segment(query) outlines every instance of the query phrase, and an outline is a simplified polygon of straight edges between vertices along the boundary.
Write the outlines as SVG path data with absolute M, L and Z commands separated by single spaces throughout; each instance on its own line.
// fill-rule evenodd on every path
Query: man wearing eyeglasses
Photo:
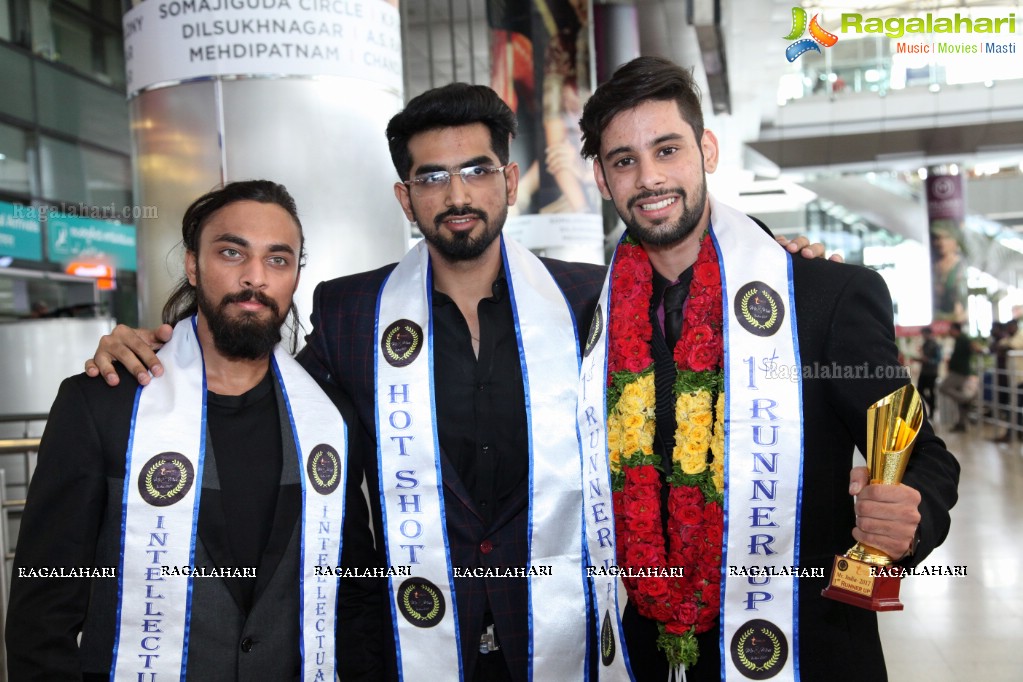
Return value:
M 516 201 L 520 169 L 509 157 L 509 142 L 515 131 L 515 116 L 490 88 L 456 83 L 420 94 L 390 121 L 386 134 L 399 178 L 393 189 L 408 219 L 416 223 L 426 239 L 398 264 L 321 283 L 314 294 L 313 331 L 299 360 L 313 376 L 342 386 L 352 396 L 361 419 L 377 436 L 379 469 L 366 472 L 368 486 L 380 492 L 373 525 L 386 539 L 390 565 L 411 565 L 411 577 L 392 579 L 391 619 L 396 632 L 397 662 L 406 679 L 445 680 L 583 679 L 586 631 L 581 519 L 580 458 L 575 409 L 580 346 L 574 320 L 585 330 L 593 314 L 605 271 L 602 266 L 539 259 L 500 235 L 510 206 Z M 148 382 L 144 364 L 160 374 L 155 358 L 132 331 L 122 327 L 102 343 L 91 371 L 109 373 L 112 356 Z
M 350 387 L 368 424 L 377 424 L 384 531 L 392 564 L 411 564 L 415 582 L 391 585 L 399 660 L 406 679 L 459 679 L 509 680 L 542 679 L 582 679 L 586 635 L 578 445 L 573 419 L 575 398 L 568 379 L 577 373 L 578 342 L 572 319 L 589 321 L 604 268 L 540 259 L 501 236 L 509 206 L 515 203 L 520 170 L 509 158 L 509 142 L 515 131 L 515 116 L 490 88 L 456 83 L 420 95 L 390 121 L 386 134 L 399 181 L 393 189 L 408 219 L 417 225 L 426 239 L 397 265 L 324 283 L 314 293 L 313 332 L 302 362 L 316 375 L 337 378 Z M 432 613 L 442 604 L 446 614 Z

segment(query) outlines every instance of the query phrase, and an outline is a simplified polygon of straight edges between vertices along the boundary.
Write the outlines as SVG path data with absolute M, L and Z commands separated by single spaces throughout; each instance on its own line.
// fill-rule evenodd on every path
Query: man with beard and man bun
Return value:
M 182 223 L 186 275 L 163 309 L 165 321 L 176 324 L 174 339 L 159 352 L 165 378 L 143 388 L 121 368 L 119 386 L 110 390 L 102 380 L 80 375 L 64 380 L 50 413 L 27 498 L 15 560 L 6 632 L 11 680 L 275 680 L 350 679 L 380 679 L 382 581 L 324 576 L 322 566 L 378 567 L 357 460 L 366 440 L 350 402 L 332 386 L 329 395 L 280 347 L 282 325 L 290 312 L 304 257 L 304 238 L 294 202 L 284 187 L 265 180 L 230 183 L 201 197 L 188 208 Z

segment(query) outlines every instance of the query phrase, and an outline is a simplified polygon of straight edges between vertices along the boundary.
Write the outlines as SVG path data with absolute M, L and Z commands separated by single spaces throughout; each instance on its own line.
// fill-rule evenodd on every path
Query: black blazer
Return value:
M 797 257 L 793 259 L 799 343 L 803 365 L 871 365 L 891 368 L 892 377 L 857 380 L 803 379 L 805 418 L 804 496 L 801 531 L 802 566 L 822 566 L 828 574 L 833 556 L 850 548 L 855 520 L 851 498 L 847 492 L 854 445 L 865 452 L 866 406 L 907 382 L 892 371 L 900 368 L 894 338 L 891 299 L 881 277 L 865 268 Z M 352 396 L 361 419 L 374 434 L 373 379 L 374 328 L 377 294 L 391 266 L 319 284 L 314 296 L 313 331 L 300 359 L 313 376 L 338 383 Z M 800 663 L 805 680 L 851 679 L 864 669 L 872 679 L 886 679 L 875 614 L 819 597 L 825 580 L 802 579 L 800 583 L 801 624 Z M 458 579 L 456 587 L 465 670 L 473 671 L 482 608 L 488 593 L 502 636 L 506 631 L 505 654 L 515 678 L 525 679 L 525 587 L 509 580 Z M 956 502 L 959 465 L 927 423 L 924 427 L 903 482 L 921 491 L 921 544 L 906 565 L 916 565 L 946 537 L 949 525 L 948 511 Z M 525 521 L 517 517 L 496 521 L 491 529 L 484 529 L 470 499 L 448 463 L 444 462 L 445 503 L 453 562 L 473 566 L 480 562 L 479 543 L 485 538 L 493 543 L 491 562 L 523 566 Z M 585 337 L 605 271 L 599 266 L 571 264 L 544 259 L 574 310 L 581 337 Z M 655 647 L 656 625 L 625 613 L 632 665 L 639 670 L 638 680 L 666 678 L 664 657 Z M 714 629 L 700 637 L 701 660 L 687 679 L 719 679 L 718 630 Z M 381 528 L 379 501 L 371 497 L 375 527 Z M 371 491 L 378 483 L 375 467 L 366 469 Z M 849 660 L 862 661 L 864 667 L 848 665 Z
M 340 278 L 319 284 L 315 291 L 312 315 L 313 331 L 307 338 L 308 345 L 298 358 L 314 377 L 337 383 L 352 397 L 360 418 L 370 433 L 375 433 L 374 382 L 375 325 L 377 297 L 384 280 L 394 264 L 374 271 Z M 525 566 L 528 562 L 527 528 L 528 518 L 528 492 L 525 485 L 489 527 L 485 526 L 477 507 L 447 457 L 442 454 L 442 473 L 447 528 L 452 564 L 466 566 Z M 525 579 L 458 578 L 455 582 L 463 665 L 468 675 L 474 670 L 488 597 L 506 661 L 515 680 L 527 679 L 527 589 Z M 578 324 L 581 342 L 585 336 L 606 271 L 602 266 L 542 259 L 567 299 Z M 373 516 L 376 528 L 382 528 L 379 498 L 371 494 Z M 376 466 L 366 472 L 371 490 L 380 490 Z M 486 540 L 491 551 L 481 554 L 480 546 Z M 444 381 L 444 376 L 436 376 L 435 381 Z
M 909 381 L 898 361 L 890 296 L 881 276 L 864 267 L 796 257 L 792 259 L 800 360 L 811 376 L 801 374 L 804 415 L 804 481 L 800 533 L 800 567 L 824 569 L 825 579 L 801 578 L 798 583 L 800 611 L 799 663 L 803 681 L 887 680 L 875 613 L 821 597 L 836 554 L 842 554 L 855 543 L 850 533 L 856 524 L 852 497 L 847 493 L 854 446 L 866 453 L 866 407 Z M 946 538 L 950 523 L 949 511 L 957 499 L 959 465 L 925 419 L 903 481 L 921 493 L 920 543 L 913 557 L 901 562 L 905 567 L 917 565 Z M 629 608 L 624 622 L 631 660 L 638 680 L 663 679 L 668 674 L 664 655 L 655 649 L 656 626 Z M 720 680 L 719 628 L 715 628 L 699 636 L 700 660 L 686 675 L 689 681 Z M 871 377 L 847 378 L 834 376 L 834 368 L 866 368 Z
M 40 447 L 38 463 L 29 491 L 16 554 L 6 629 L 9 673 L 11 681 L 109 679 L 116 619 L 117 578 L 47 579 L 18 577 L 18 568 L 118 566 L 123 483 L 132 409 L 137 382 L 119 365 L 120 384 L 114 388 L 82 374 L 65 380 L 52 407 Z M 301 491 L 297 483 L 280 487 L 273 526 L 259 567 L 250 610 L 246 613 L 232 581 L 198 577 L 193 584 L 193 620 L 188 671 L 189 680 L 222 677 L 257 680 L 300 678 L 298 606 Z M 381 580 L 340 580 L 337 651 L 342 679 L 379 679 Z M 360 489 L 362 464 L 349 465 L 342 563 L 351 566 L 381 566 L 370 532 L 366 501 Z M 233 565 L 226 522 L 217 492 L 204 486 L 196 541 L 196 565 Z M 360 458 L 366 439 L 349 401 L 334 387 L 327 389 L 349 425 L 350 458 Z M 75 639 L 82 632 L 81 647 Z

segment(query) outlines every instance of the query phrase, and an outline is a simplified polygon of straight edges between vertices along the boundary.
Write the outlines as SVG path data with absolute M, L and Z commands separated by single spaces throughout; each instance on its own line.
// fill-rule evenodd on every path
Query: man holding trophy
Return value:
M 592 564 L 623 569 L 628 603 L 623 607 L 614 577 L 595 576 L 594 593 L 600 632 L 599 678 L 649 680 L 886 680 L 875 610 L 897 608 L 897 584 L 870 582 L 870 566 L 892 561 L 913 567 L 946 538 L 960 467 L 922 415 L 895 346 L 891 300 L 881 277 L 868 269 L 820 260 L 793 259 L 773 248 L 765 227 L 707 194 L 706 175 L 718 165 L 717 139 L 703 124 L 699 95 L 689 72 L 664 59 L 642 57 L 622 66 L 587 102 L 581 123 L 584 155 L 592 158 L 595 177 L 604 199 L 612 201 L 629 229 L 615 254 L 587 342 L 580 386 L 580 428 L 584 435 L 584 483 L 587 499 L 586 528 Z M 852 467 L 855 447 L 871 457 L 878 471 Z M 868 425 L 867 410 L 874 404 L 883 414 Z M 851 536 L 860 544 L 845 556 Z M 867 565 L 866 579 L 854 570 Z
M 871 485 L 897 485 L 901 483 L 923 423 L 924 412 L 922 398 L 912 384 L 907 384 L 886 396 L 869 407 L 867 413 L 867 466 Z M 831 581 L 821 595 L 852 605 L 876 611 L 902 610 L 903 606 L 898 598 L 901 567 L 893 567 L 893 558 L 900 558 L 859 540 L 846 554 L 837 556 Z M 913 554 L 915 549 L 911 546 L 908 554 Z

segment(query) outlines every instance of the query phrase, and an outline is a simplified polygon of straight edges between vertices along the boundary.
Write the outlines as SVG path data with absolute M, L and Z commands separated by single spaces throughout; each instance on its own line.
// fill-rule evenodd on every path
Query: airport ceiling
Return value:
M 719 133 L 725 162 L 760 173 L 796 172 L 804 176 L 819 174 L 834 176 L 873 169 L 921 167 L 946 159 L 983 158 L 985 150 L 999 150 L 999 156 L 1023 158 L 1023 110 L 1016 119 L 994 121 L 978 126 L 976 121 L 923 122 L 915 128 L 892 130 L 879 123 L 875 129 L 823 130 L 815 137 L 780 134 L 775 126 L 786 117 L 777 104 L 778 81 L 791 68 L 783 56 L 792 24 L 793 0 L 681 0 L 593 0 L 596 5 L 613 4 L 635 6 L 642 54 L 660 54 L 686 66 L 691 64 L 705 94 L 706 125 Z M 488 0 L 401 0 L 401 8 L 405 30 L 406 97 L 410 97 L 431 87 L 455 80 L 488 83 L 490 59 L 486 9 Z M 826 0 L 800 3 L 811 14 L 816 11 L 853 12 L 885 17 L 949 7 L 1020 6 L 1020 0 L 905 0 L 893 2 L 872 2 L 868 0 Z M 1023 210 L 998 218 L 1023 233 Z M 716 25 L 712 31 L 690 25 L 690 15 Z M 1019 180 L 1019 193 L 1023 196 L 1023 175 Z M 497 3 L 521 0 L 490 0 Z
M 596 0 L 594 5 L 628 5 L 635 6 L 642 53 L 664 55 L 683 65 L 693 65 L 705 93 L 708 127 L 729 131 L 725 145 L 758 142 L 761 130 L 772 126 L 778 116 L 777 89 L 782 75 L 791 69 L 783 56 L 792 23 L 792 0 Z M 405 53 L 407 97 L 431 87 L 455 80 L 489 83 L 489 32 L 487 26 L 487 0 L 402 0 L 401 7 L 406 34 Z M 880 18 L 945 7 L 1019 6 L 1019 0 L 897 0 L 893 2 L 874 2 L 870 0 L 826 0 L 801 3 L 810 14 L 822 10 L 828 13 L 856 11 Z M 935 154 L 975 152 L 969 143 L 979 135 L 964 128 L 950 130 L 948 138 L 919 131 L 914 144 L 924 138 L 925 147 L 913 146 L 930 156 L 926 142 L 933 139 Z M 766 144 L 758 151 L 782 167 L 816 166 L 812 160 L 804 163 L 778 151 L 780 144 Z M 834 146 L 854 151 L 879 147 L 882 139 L 864 138 L 838 141 Z M 716 37 L 708 38 L 708 31 L 690 24 L 690 16 L 696 24 L 716 24 Z M 1003 136 L 997 129 L 986 136 L 995 140 L 984 142 L 989 146 L 1001 145 Z M 531 0 L 545 6 L 557 1 L 576 3 L 586 0 Z M 495 5 L 526 0 L 488 0 Z M 829 161 L 833 167 L 845 160 L 839 155 Z M 726 124 L 714 120 L 716 115 L 729 116 Z M 847 162 L 862 162 L 853 152 Z M 955 139 L 965 140 L 961 148 L 955 148 Z M 738 150 L 730 157 L 742 159 Z

